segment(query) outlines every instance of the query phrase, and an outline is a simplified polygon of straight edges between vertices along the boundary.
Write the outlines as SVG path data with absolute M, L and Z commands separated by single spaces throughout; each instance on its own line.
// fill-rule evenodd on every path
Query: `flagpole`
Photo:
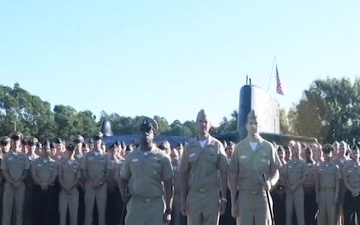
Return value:
M 269 91 L 269 89 L 271 81 L 273 70 L 275 63 L 276 59 L 276 55 L 275 54 L 274 58 L 271 71 L 268 85 L 267 90 L 268 93 Z

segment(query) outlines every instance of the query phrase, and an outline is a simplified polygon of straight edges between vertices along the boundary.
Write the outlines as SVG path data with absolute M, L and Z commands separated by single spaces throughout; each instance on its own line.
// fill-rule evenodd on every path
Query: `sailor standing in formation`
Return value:
M 139 125 L 140 143 L 125 144 L 118 141 L 105 147 L 102 132 L 96 133 L 87 143 L 80 134 L 64 146 L 64 140 L 57 139 L 53 142 L 46 141 L 42 146 L 35 137 L 25 137 L 19 132 L 13 132 L 8 136 L 0 137 L 1 157 L 0 187 L 2 199 L 1 220 L 4 225 L 24 224 L 43 225 L 106 225 L 155 225 L 165 224 L 178 225 L 218 225 L 222 215 L 221 224 L 232 225 L 270 225 L 275 219 L 275 225 L 312 225 L 316 223 L 320 225 L 353 225 L 360 222 L 360 174 L 359 149 L 356 144 L 350 150 L 349 145 L 342 141 L 324 145 L 317 144 L 307 145 L 294 141 L 284 146 L 276 146 L 261 138 L 259 131 L 261 127 L 256 110 L 251 110 L 246 121 L 247 137 L 236 145 L 228 145 L 227 154 L 222 143 L 210 135 L 210 118 L 205 110 L 199 110 L 196 119 L 197 135 L 186 144 L 180 143 L 175 147 L 165 141 L 158 145 L 153 141 L 158 127 L 154 120 L 148 117 L 141 117 Z M 227 206 L 236 221 L 224 218 Z M 185 222 L 182 213 L 188 217 Z M 93 214 L 95 204 L 97 213 Z M 274 198 L 274 207 L 270 193 Z M 227 193 L 230 188 L 230 197 Z M 125 202 L 124 206 L 119 202 Z
M 204 110 L 200 110 L 196 119 L 197 137 L 191 140 L 184 148 L 182 157 L 180 163 L 180 181 L 181 207 L 182 213 L 188 217 L 188 224 L 195 225 L 207 225 L 218 224 L 220 213 L 224 214 L 226 209 L 227 195 L 227 175 L 228 163 L 225 151 L 221 142 L 211 136 L 209 132 L 211 125 L 209 116 Z
M 171 219 L 173 195 L 173 172 L 171 163 L 169 157 L 159 149 L 156 146 L 153 140 L 158 127 L 155 121 L 150 118 L 143 118 L 139 127 L 140 135 L 140 146 L 126 157 L 120 173 L 120 188 L 123 201 L 127 203 L 127 214 L 125 220 L 125 225 L 158 225 L 164 222 L 168 223 Z
M 276 151 L 273 145 L 260 137 L 259 132 L 258 116 L 254 110 L 251 110 L 246 121 L 246 128 L 249 136 L 236 145 L 230 164 L 229 169 L 231 174 L 230 185 L 231 183 L 232 214 L 237 220 L 237 225 L 261 225 L 271 225 L 272 221 L 271 208 L 272 203 L 268 193 L 277 182 L 279 178 L 279 174 L 278 170 L 281 166 L 277 156 Z

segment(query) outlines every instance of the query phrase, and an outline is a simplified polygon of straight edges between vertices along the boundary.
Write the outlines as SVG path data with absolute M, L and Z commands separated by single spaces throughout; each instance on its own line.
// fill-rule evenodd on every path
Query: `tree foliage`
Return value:
M 7 135 L 15 129 L 23 132 L 25 136 L 34 136 L 40 139 L 40 141 L 50 140 L 58 137 L 66 139 L 71 137 L 79 133 L 84 136 L 87 137 L 101 129 L 101 125 L 104 120 L 110 121 L 114 135 L 122 135 L 133 134 L 138 131 L 137 122 L 140 118 L 140 116 L 129 117 L 120 115 L 116 113 L 109 113 L 102 111 L 98 119 L 90 110 L 77 111 L 72 106 L 62 105 L 55 105 L 52 109 L 49 103 L 23 89 L 16 83 L 13 88 L 0 85 L 0 136 Z M 159 133 L 163 134 L 181 136 L 194 136 L 196 132 L 196 128 L 195 121 L 186 121 L 182 124 L 178 119 L 170 123 L 163 117 L 156 115 L 152 118 L 159 124 Z M 236 129 L 236 116 L 238 112 L 234 111 L 230 120 L 224 120 L 218 131 L 224 132 L 230 129 Z M 236 114 L 234 118 L 233 114 Z
M 355 139 L 359 137 L 360 131 L 359 127 L 360 111 L 360 107 L 359 103 L 360 97 L 360 79 L 356 78 L 353 82 L 347 78 L 335 79 L 337 78 L 328 78 L 324 80 L 316 80 L 310 85 L 309 89 L 304 91 L 303 95 L 298 104 L 293 107 L 290 121 L 293 123 L 295 133 L 301 135 L 315 137 L 321 142 L 331 143 L 337 140 L 344 140 L 351 143 Z

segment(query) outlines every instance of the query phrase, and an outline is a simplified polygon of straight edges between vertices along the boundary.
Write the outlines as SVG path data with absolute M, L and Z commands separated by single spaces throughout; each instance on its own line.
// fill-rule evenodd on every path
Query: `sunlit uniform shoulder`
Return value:
M 241 141 L 235 145 L 234 151 L 244 151 L 250 148 L 251 148 L 249 139 L 247 138 L 245 138 L 245 139 Z M 274 147 L 273 144 L 266 140 L 261 138 L 258 143 L 258 147 L 257 145 L 256 149 L 261 148 L 270 149 L 268 150 L 274 151 Z
M 155 146 L 154 145 L 150 151 L 143 151 L 140 146 L 136 148 L 126 156 L 125 161 L 130 159 L 131 158 L 135 157 L 139 154 L 146 154 L 146 152 L 157 155 L 157 156 L 161 157 L 165 157 L 169 158 L 168 157 L 165 153 L 165 152 Z

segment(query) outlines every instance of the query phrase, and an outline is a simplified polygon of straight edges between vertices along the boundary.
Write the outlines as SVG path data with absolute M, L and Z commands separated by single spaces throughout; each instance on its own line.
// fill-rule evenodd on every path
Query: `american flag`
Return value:
M 279 76 L 277 65 L 276 66 L 276 92 L 281 95 L 284 95 L 281 83 Z

